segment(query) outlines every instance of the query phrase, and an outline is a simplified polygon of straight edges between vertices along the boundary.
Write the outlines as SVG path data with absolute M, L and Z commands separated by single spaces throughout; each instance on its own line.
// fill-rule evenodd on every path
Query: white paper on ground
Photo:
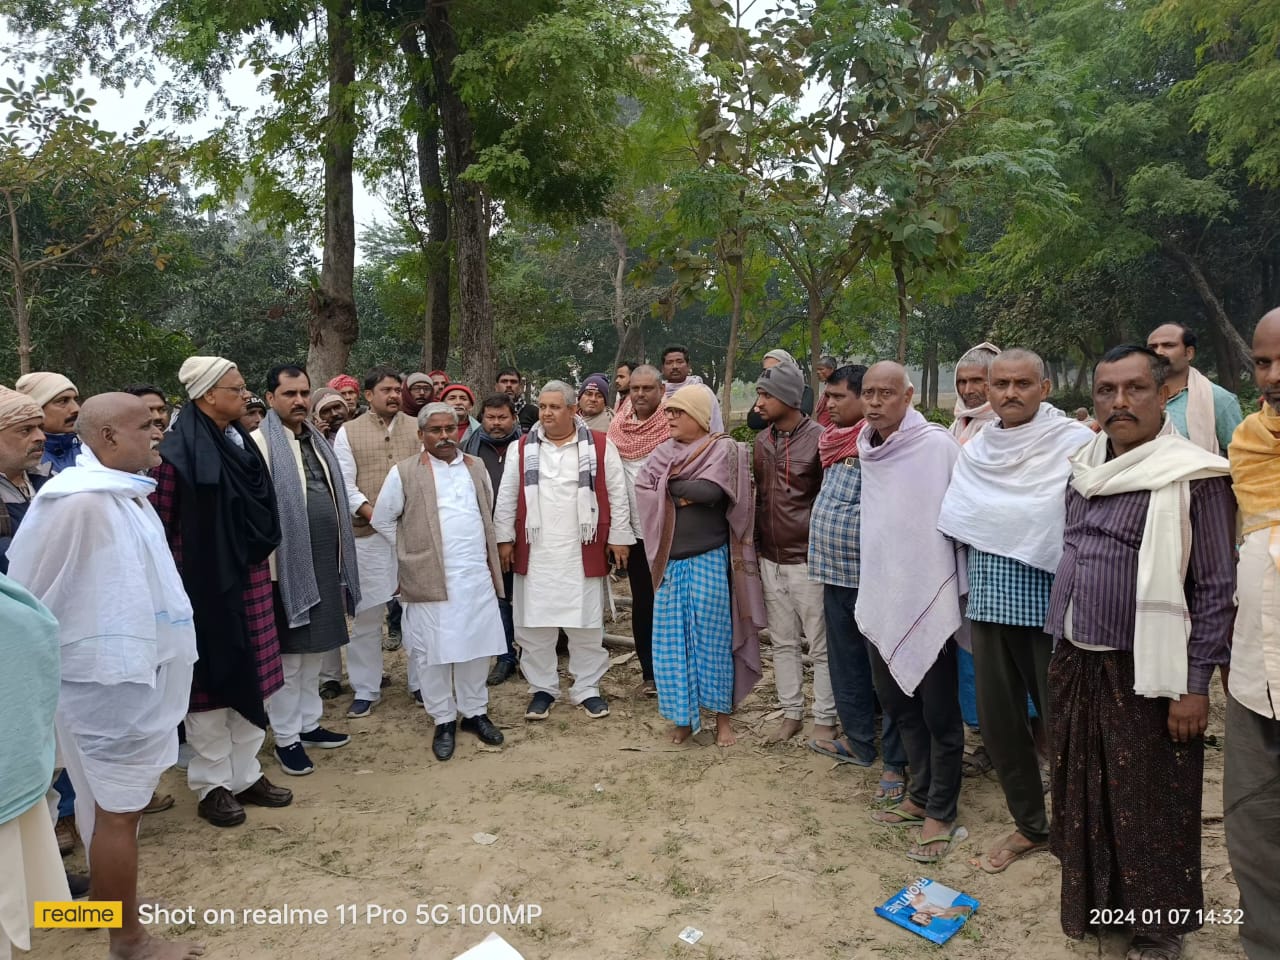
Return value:
M 454 958 L 454 960 L 524 960 L 522 955 L 499 935 L 491 932 L 483 941 Z
M 703 932 L 690 926 L 680 932 L 678 939 L 691 945 L 698 943 L 703 938 Z

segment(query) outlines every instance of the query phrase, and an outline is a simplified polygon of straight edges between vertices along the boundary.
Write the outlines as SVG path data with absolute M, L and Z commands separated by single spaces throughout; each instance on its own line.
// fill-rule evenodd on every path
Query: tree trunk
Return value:
M 611 221 L 608 225 L 616 259 L 613 275 L 614 302 L 612 312 L 612 322 L 617 335 L 618 343 L 613 365 L 614 371 L 624 359 L 639 360 L 643 355 L 643 313 L 638 313 L 633 319 L 628 317 L 625 307 L 625 280 L 627 271 L 628 253 L 626 235 L 619 225 Z
M 423 370 L 446 369 L 450 345 L 451 303 L 451 281 L 449 205 L 441 173 L 438 107 L 430 79 L 430 70 L 418 38 L 417 27 L 406 29 L 401 38 L 401 46 L 409 65 L 414 95 L 420 114 L 417 125 L 416 144 L 419 183 L 426 210 L 427 238 L 423 249 L 426 268 L 426 300 L 422 364 Z
M 18 342 L 19 376 L 25 375 L 31 372 L 31 355 L 33 350 L 28 306 L 26 296 L 26 281 L 21 254 L 21 240 L 16 213 L 16 206 L 12 193 L 6 189 L 3 193 L 10 229 L 13 295 L 12 304 Z
M 355 226 L 353 202 L 353 164 L 356 123 L 349 89 L 355 80 L 351 0 L 327 0 L 326 9 L 329 68 L 328 110 L 322 149 L 324 164 L 324 248 L 318 288 L 313 295 L 309 326 L 310 342 L 307 364 L 312 383 L 320 384 L 345 371 L 351 348 L 358 336 L 358 321 L 354 296 Z
M 1213 324 L 1227 345 L 1227 355 L 1234 363 L 1237 378 L 1240 371 L 1250 369 L 1252 365 L 1252 352 L 1230 320 L 1221 302 L 1212 289 L 1197 261 L 1179 247 L 1174 241 L 1165 239 L 1162 243 L 1162 249 L 1168 257 L 1180 266 L 1187 275 L 1200 297 Z
M 937 409 L 940 389 L 940 375 L 938 357 L 938 346 L 936 342 L 931 342 L 925 354 L 924 361 L 924 375 L 925 381 L 922 385 L 922 393 L 924 402 L 928 409 Z
M 809 342 L 810 377 L 815 403 L 822 391 L 822 383 L 817 373 L 822 353 L 822 344 L 821 329 L 825 316 L 820 295 L 821 291 L 811 284 L 808 291 L 807 316 L 808 320 Z
M 728 344 L 726 350 L 726 355 L 723 386 L 722 411 L 727 429 L 732 410 L 732 393 L 735 374 L 735 363 L 739 345 L 740 329 L 744 289 L 745 266 L 743 260 L 742 239 L 739 231 L 734 234 L 735 250 L 722 257 L 722 262 L 726 262 L 732 306 Z
M 1213 350 L 1217 372 L 1217 381 L 1219 385 L 1234 393 L 1239 393 L 1239 375 L 1233 363 L 1229 346 L 1225 342 L 1217 327 L 1211 327 L 1209 331 L 1212 340 Z
M 895 253 L 893 261 L 893 268 L 896 285 L 896 293 L 899 323 L 896 359 L 899 364 L 906 365 L 908 338 L 908 314 L 907 291 L 905 277 L 900 256 Z
M 440 112 L 453 218 L 453 236 L 459 283 L 460 315 L 458 346 L 463 358 L 463 382 L 486 391 L 495 381 L 497 360 L 494 318 L 489 290 L 487 268 L 487 215 L 482 191 L 479 185 L 466 179 L 465 174 L 474 161 L 475 145 L 473 118 L 452 81 L 455 61 L 459 52 L 457 39 L 449 19 L 449 7 L 446 0 L 428 0 L 424 20 L 438 107 Z

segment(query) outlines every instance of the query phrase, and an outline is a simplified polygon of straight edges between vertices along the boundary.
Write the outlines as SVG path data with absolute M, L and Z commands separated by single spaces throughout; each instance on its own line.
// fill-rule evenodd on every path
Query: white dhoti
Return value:
M 177 727 L 187 713 L 194 665 L 171 660 L 158 668 L 154 687 L 139 683 L 104 684 L 62 681 L 56 723 L 59 750 L 76 793 L 75 804 L 77 825 L 87 851 L 91 850 L 96 806 L 114 814 L 141 811 L 150 801 L 164 771 L 177 762 Z
M 27 952 L 31 949 L 30 932 L 35 901 L 67 901 L 71 900 L 53 826 L 44 803 L 37 802 L 22 814 L 0 825 L 0 863 L 4 864 L 5 880 L 0 885 L 0 960 L 10 960 L 12 945 Z

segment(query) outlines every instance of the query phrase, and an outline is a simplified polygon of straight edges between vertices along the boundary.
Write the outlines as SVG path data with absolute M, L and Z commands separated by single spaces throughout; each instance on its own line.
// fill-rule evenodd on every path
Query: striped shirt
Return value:
M 969 620 L 1005 625 L 1043 627 L 1053 584 L 1053 574 L 1030 566 L 1014 559 L 985 552 L 970 546 L 968 550 L 968 573 L 969 591 L 966 615 Z
M 1082 644 L 1132 652 L 1135 626 L 1138 558 L 1150 494 L 1144 491 L 1085 499 L 1070 487 L 1067 492 L 1063 555 L 1057 571 L 1044 630 L 1058 640 L 1064 639 L 1063 620 L 1070 603 L 1072 639 Z M 1234 601 L 1236 562 L 1234 543 L 1235 503 L 1228 476 L 1191 481 L 1190 512 L 1192 542 L 1186 586 L 1186 599 L 1192 623 L 1188 647 L 1188 692 L 1206 695 L 1214 666 L 1228 664 L 1235 611 Z
M 833 464 L 825 470 L 821 487 L 811 510 L 807 560 L 809 580 L 838 586 L 855 588 L 859 586 L 860 564 L 860 500 L 862 481 L 859 463 L 855 457 L 850 457 Z

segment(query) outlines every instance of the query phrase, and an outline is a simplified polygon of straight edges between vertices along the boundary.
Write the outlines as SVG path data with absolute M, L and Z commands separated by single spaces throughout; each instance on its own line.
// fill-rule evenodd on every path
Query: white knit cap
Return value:
M 18 379 L 15 385 L 17 390 L 28 395 L 38 404 L 42 407 L 51 401 L 59 394 L 67 390 L 78 391 L 76 387 L 68 378 L 61 374 L 50 372 L 33 372 Z
M 228 371 L 237 368 L 235 363 L 220 357 L 193 356 L 184 361 L 179 371 L 179 378 L 192 400 L 197 399 L 209 392 Z

